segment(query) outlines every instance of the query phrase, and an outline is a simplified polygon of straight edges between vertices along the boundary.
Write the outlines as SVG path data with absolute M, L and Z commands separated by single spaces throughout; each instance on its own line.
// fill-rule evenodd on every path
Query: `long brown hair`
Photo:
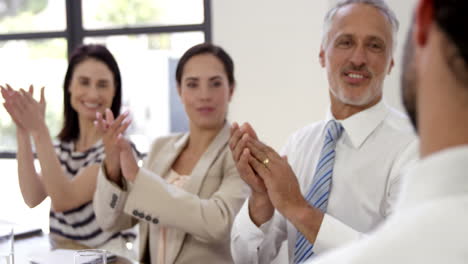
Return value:
M 104 45 L 91 44 L 89 45 L 83 45 L 75 49 L 70 57 L 67 71 L 65 76 L 63 89 L 64 115 L 64 120 L 63 127 L 57 137 L 62 141 L 69 142 L 78 139 L 80 132 L 78 118 L 78 114 L 71 105 L 71 102 L 69 88 L 76 66 L 88 58 L 93 58 L 107 65 L 113 74 L 115 87 L 115 94 L 111 106 L 111 110 L 116 117 L 120 114 L 122 92 L 121 91 L 121 74 L 117 63 L 114 57 Z

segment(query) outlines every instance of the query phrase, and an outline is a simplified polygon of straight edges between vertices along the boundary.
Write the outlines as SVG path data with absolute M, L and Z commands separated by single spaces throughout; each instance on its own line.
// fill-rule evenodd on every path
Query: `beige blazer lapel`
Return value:
M 184 189 L 189 192 L 198 195 L 200 191 L 203 182 L 209 169 L 222 150 L 228 142 L 230 133 L 230 125 L 227 121 L 224 126 L 218 134 L 197 163 L 191 174 L 191 178 L 187 185 Z M 166 263 L 174 263 L 182 247 L 185 237 L 185 232 L 174 229 L 169 229 L 166 236 L 168 243 L 166 259 Z
M 180 154 L 183 149 L 188 141 L 188 134 L 185 134 L 173 144 L 171 145 L 168 144 L 155 158 L 155 162 L 151 164 L 145 165 L 150 170 L 154 172 L 161 177 L 166 178 L 169 170 L 174 162 Z M 140 243 L 139 248 L 140 260 L 143 256 L 142 255 L 148 246 L 148 250 L 155 249 L 159 249 L 159 228 L 152 227 L 144 222 L 140 222 L 140 237 L 139 241 Z M 151 236 L 158 238 L 154 241 L 157 245 L 152 245 L 151 248 L 147 245 L 148 241 L 148 235 L 151 231 Z M 153 254 L 158 252 L 152 252 Z
M 204 154 L 201 157 L 194 168 L 191 174 L 191 178 L 187 185 L 186 190 L 191 193 L 195 194 L 199 194 L 202 184 L 209 169 L 222 150 L 228 142 L 229 138 L 230 131 L 229 127 L 231 126 L 226 122 L 224 126 L 215 138 L 208 147 Z
M 188 133 L 186 133 L 172 145 L 167 145 L 166 149 L 162 150 L 154 162 L 149 169 L 162 177 L 167 178 L 168 172 L 171 168 L 173 164 L 178 157 L 188 141 L 189 137 Z

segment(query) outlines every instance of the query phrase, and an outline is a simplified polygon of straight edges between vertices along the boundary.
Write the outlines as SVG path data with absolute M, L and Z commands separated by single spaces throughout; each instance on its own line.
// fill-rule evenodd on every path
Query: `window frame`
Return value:
M 204 33 L 204 38 L 205 42 L 212 42 L 211 1 L 212 0 L 203 0 L 204 10 L 204 22 L 200 24 L 166 25 L 160 26 L 133 27 L 105 29 L 86 30 L 83 25 L 82 6 L 82 0 L 66 0 L 65 4 L 66 20 L 66 29 L 62 31 L 31 32 L 21 33 L 0 34 L 0 41 L 17 40 L 27 40 L 42 39 L 61 38 L 67 40 L 67 57 L 77 47 L 82 44 L 85 37 L 113 36 L 120 35 L 155 34 L 190 32 L 199 31 Z M 16 159 L 16 151 L 0 151 L 0 159 Z

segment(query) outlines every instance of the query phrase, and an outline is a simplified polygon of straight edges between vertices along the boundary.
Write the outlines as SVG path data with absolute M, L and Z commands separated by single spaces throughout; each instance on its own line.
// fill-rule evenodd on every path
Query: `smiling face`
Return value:
M 390 71 L 393 65 L 392 52 L 392 28 L 391 24 L 381 11 L 369 5 L 363 4 L 350 4 L 339 9 L 333 19 L 326 40 L 322 45 L 320 53 L 320 64 L 326 68 L 332 99 L 332 103 L 363 107 L 375 105 L 381 98 L 384 78 Z
M 216 129 L 223 125 L 231 98 L 234 87 L 229 84 L 225 69 L 222 63 L 216 56 L 207 53 L 194 56 L 188 60 L 183 69 L 182 77 L 178 89 L 183 104 L 192 126 L 203 129 Z
M 73 109 L 77 112 L 80 119 L 84 118 L 88 120 L 95 120 L 96 112 L 104 113 L 104 110 L 111 107 L 116 88 L 115 87 L 113 74 L 107 66 L 107 65 L 100 61 L 89 57 L 77 65 L 74 70 L 69 88 L 71 105 Z

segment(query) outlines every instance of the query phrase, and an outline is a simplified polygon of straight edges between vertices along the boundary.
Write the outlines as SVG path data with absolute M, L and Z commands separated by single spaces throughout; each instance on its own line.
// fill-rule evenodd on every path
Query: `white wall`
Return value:
M 318 63 L 318 54 L 320 45 L 322 20 L 330 4 L 329 1 L 319 0 L 213 0 L 212 5 L 213 33 L 214 42 L 224 47 L 232 56 L 235 62 L 238 85 L 230 110 L 230 121 L 244 122 L 249 121 L 257 131 L 261 139 L 277 149 L 281 148 L 290 133 L 307 124 L 323 118 L 329 105 L 328 88 L 325 72 Z M 399 92 L 400 58 L 402 41 L 405 37 L 414 0 L 393 0 L 388 1 L 400 20 L 399 46 L 395 55 L 396 67 L 385 83 L 385 94 L 387 103 L 400 109 Z

